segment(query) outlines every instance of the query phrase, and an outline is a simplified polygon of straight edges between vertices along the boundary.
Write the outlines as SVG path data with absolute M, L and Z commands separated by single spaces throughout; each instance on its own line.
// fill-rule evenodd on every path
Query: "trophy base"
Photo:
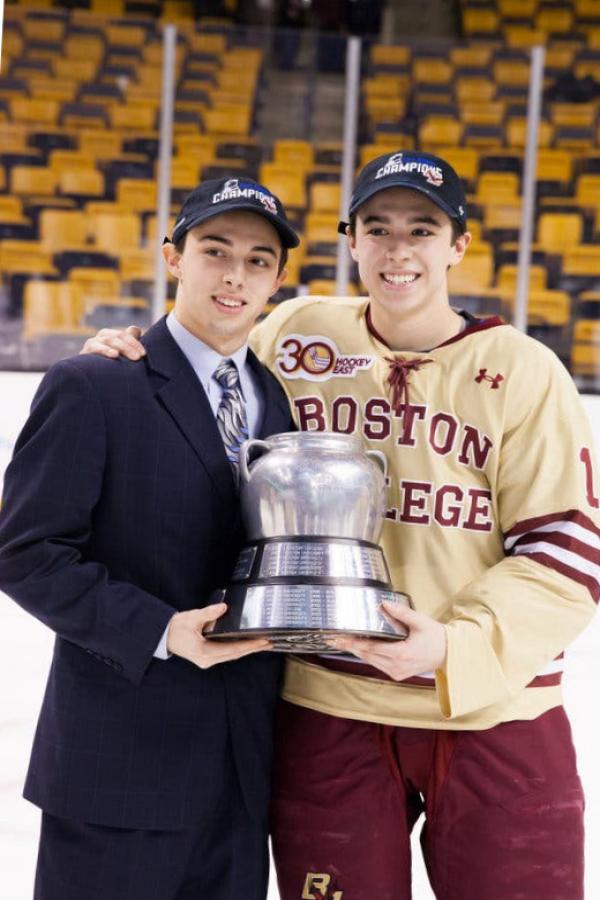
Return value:
M 228 612 L 216 622 L 214 630 L 205 635 L 208 639 L 224 641 L 263 636 L 272 641 L 274 650 L 282 652 L 322 653 L 337 652 L 329 646 L 328 639 L 341 634 L 391 640 L 403 640 L 407 635 L 407 629 L 399 623 L 390 624 L 378 607 L 383 600 L 410 606 L 408 595 L 385 588 L 365 585 L 301 584 L 234 585 L 212 593 L 210 603 L 227 602 Z

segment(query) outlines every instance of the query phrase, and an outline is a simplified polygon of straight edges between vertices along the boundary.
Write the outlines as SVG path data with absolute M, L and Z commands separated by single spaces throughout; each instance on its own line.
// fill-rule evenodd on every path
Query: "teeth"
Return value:
M 217 302 L 228 307 L 241 307 L 243 302 L 234 299 L 222 297 L 216 297 Z
M 400 274 L 396 275 L 390 274 L 384 274 L 383 277 L 387 283 L 396 285 L 407 284 L 413 283 L 416 280 L 417 276 L 416 274 Z

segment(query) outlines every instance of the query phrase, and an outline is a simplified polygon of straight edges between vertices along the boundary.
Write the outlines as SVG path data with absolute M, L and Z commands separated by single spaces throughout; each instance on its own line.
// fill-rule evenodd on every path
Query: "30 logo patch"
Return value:
M 292 334 L 287 336 L 278 344 L 276 362 L 278 371 L 287 379 L 305 379 L 315 381 L 327 380 L 333 377 L 355 377 L 358 372 L 371 368 L 375 360 L 374 356 L 341 354 L 336 345 L 331 339 L 320 335 L 302 335 Z

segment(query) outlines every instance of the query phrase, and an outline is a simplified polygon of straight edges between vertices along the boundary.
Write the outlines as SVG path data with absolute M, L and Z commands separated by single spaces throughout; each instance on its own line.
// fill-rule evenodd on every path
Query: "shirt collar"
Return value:
M 241 380 L 242 394 L 244 391 L 244 379 L 243 374 L 247 359 L 248 347 L 247 343 L 231 354 L 224 356 L 209 346 L 186 329 L 175 317 L 174 312 L 170 312 L 166 320 L 166 324 L 173 338 L 189 362 L 204 387 L 209 387 L 214 372 L 222 359 L 230 359 L 236 364 Z

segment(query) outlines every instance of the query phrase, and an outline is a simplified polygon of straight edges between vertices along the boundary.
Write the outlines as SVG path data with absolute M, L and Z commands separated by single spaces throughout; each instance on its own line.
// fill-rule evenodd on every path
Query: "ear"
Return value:
M 278 274 L 274 283 L 273 289 L 269 296 L 271 297 L 275 295 L 281 286 L 285 281 L 287 277 L 288 273 L 287 268 L 283 268 Z
M 168 270 L 173 277 L 177 279 L 181 279 L 181 262 L 182 256 L 177 250 L 174 244 L 169 242 L 162 245 L 162 254 Z
M 450 265 L 457 265 L 463 258 L 472 239 L 472 236 L 470 232 L 465 232 L 456 239 L 452 249 L 453 251 L 451 262 L 450 260 Z
M 358 263 L 358 254 L 356 248 L 356 238 L 355 234 L 353 234 L 349 225 L 347 225 L 345 231 L 346 236 L 348 244 L 349 251 L 354 261 Z

